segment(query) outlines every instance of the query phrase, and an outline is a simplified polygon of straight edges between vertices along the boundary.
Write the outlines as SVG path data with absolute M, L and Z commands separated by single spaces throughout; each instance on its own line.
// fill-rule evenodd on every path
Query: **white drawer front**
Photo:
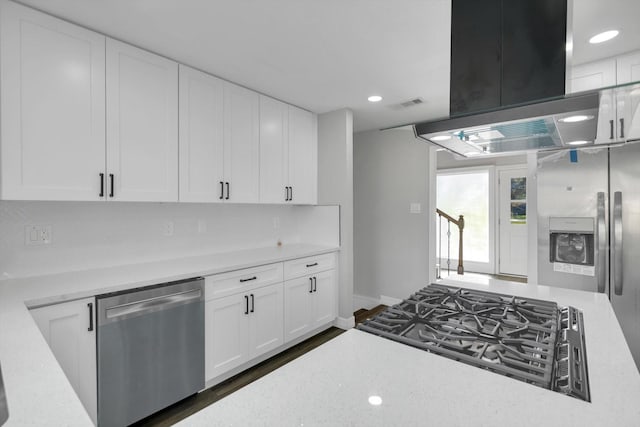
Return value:
M 205 277 L 205 299 L 208 300 L 214 299 L 263 286 L 276 283 L 283 281 L 283 263 L 276 263 L 267 265 L 240 270 Z
M 284 262 L 284 280 L 289 280 L 295 278 L 300 277 L 335 268 L 335 253 L 330 253 L 321 255 L 297 259 Z

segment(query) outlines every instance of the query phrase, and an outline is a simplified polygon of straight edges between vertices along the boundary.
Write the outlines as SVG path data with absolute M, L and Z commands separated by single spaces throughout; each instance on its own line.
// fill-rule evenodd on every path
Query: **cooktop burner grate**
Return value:
M 412 295 L 407 299 L 359 325 L 359 329 L 431 352 L 549 389 L 558 389 L 554 376 L 556 368 L 560 377 L 566 370 L 566 363 L 557 368 L 556 348 L 561 348 L 558 354 L 567 352 L 559 343 L 562 339 L 562 312 L 556 303 L 545 301 L 435 284 L 430 285 Z M 586 363 L 583 373 L 587 397 L 576 396 L 588 401 L 588 388 L 586 384 Z M 561 390 L 569 394 L 576 394 Z

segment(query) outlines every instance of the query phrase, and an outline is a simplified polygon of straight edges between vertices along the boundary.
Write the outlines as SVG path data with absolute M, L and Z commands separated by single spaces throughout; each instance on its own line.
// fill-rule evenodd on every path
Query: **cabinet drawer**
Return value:
M 205 299 L 209 300 L 221 297 L 267 285 L 283 281 L 283 263 L 272 264 L 224 273 L 205 277 Z
M 330 253 L 321 255 L 297 259 L 284 262 L 284 280 L 288 280 L 326 270 L 335 268 L 335 253 Z

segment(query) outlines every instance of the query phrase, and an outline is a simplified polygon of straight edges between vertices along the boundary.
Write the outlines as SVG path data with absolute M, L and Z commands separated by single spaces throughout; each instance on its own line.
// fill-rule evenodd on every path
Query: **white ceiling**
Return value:
M 640 49 L 640 0 L 573 0 L 573 31 L 574 39 L 573 64 L 577 65 L 605 58 Z M 619 30 L 620 34 L 612 40 L 596 45 L 589 44 L 588 40 L 593 36 L 604 31 L 614 29 Z
M 449 102 L 450 0 L 21 0 L 21 2 L 116 38 L 155 52 L 295 105 L 320 113 L 347 107 L 354 111 L 354 131 L 377 129 L 448 116 Z M 574 0 L 574 63 L 586 62 L 628 50 L 630 45 L 640 46 L 640 0 Z M 582 43 L 598 30 L 613 27 L 621 29 L 621 37 L 595 48 Z M 423 98 L 424 104 L 401 109 L 391 107 L 418 97 Z M 371 104 L 365 98 L 374 93 L 383 96 L 383 102 Z

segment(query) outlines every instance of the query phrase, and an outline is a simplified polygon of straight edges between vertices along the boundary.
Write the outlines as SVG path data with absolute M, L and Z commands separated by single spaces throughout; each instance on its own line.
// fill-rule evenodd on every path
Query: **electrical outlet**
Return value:
M 164 236 L 170 237 L 168 236 L 173 236 L 174 232 L 174 222 L 172 221 L 165 221 L 164 226 Z
M 52 225 L 30 225 L 25 227 L 25 243 L 27 246 L 38 245 L 44 245 L 52 243 Z
M 421 213 L 421 203 L 412 202 L 411 204 L 410 202 L 410 207 L 409 212 L 413 214 L 417 214 Z

